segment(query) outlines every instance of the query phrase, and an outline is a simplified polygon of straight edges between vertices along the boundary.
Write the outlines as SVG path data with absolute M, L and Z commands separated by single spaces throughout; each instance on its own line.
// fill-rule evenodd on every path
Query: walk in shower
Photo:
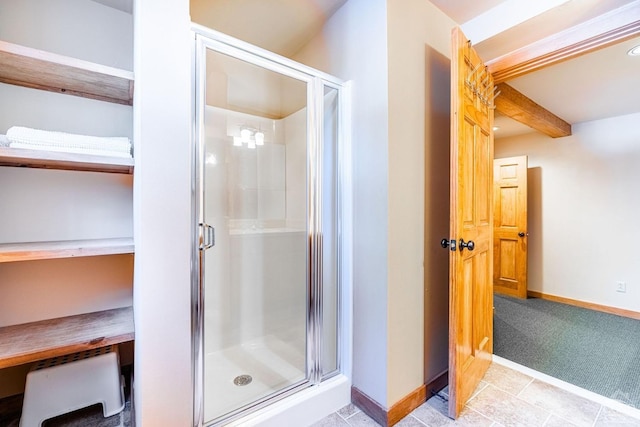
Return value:
M 340 305 L 341 205 L 340 201 L 343 86 L 339 80 L 213 31 L 195 27 L 195 154 L 194 283 L 195 425 L 222 425 L 340 373 Z

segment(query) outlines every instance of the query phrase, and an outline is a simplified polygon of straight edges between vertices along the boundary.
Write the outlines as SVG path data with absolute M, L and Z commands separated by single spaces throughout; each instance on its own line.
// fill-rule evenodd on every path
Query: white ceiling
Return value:
M 486 61 L 502 55 L 568 28 L 582 23 L 632 2 L 636 0 L 571 0 L 534 17 L 476 45 L 477 51 Z
M 120 10 L 129 14 L 132 14 L 133 8 L 133 0 L 92 0 L 98 3 Z
M 476 0 L 472 1 L 466 0 L 430 0 L 434 5 L 444 12 L 456 22 L 462 24 L 470 20 L 505 1 L 506 0 Z
M 275 72 L 214 51 L 208 51 L 206 65 L 207 69 L 206 104 L 233 111 L 271 119 L 281 119 L 290 115 L 306 106 L 307 100 L 307 90 L 305 82 Z
M 570 123 L 575 123 L 622 115 L 640 111 L 640 57 L 632 57 L 626 54 L 632 47 L 640 44 L 640 37 L 632 39 L 565 62 L 560 63 L 512 80 L 507 83 L 530 98 Z
M 194 22 L 216 30 L 284 56 L 291 57 L 296 53 L 315 35 L 319 32 L 326 20 L 334 14 L 347 0 L 191 0 L 191 17 Z
M 603 118 L 640 112 L 640 57 L 629 57 L 626 53 L 631 47 L 640 44 L 640 37 L 549 67 L 507 82 L 512 86 L 545 108 L 572 124 Z M 581 23 L 634 1 L 630 0 L 572 0 L 546 12 L 476 45 L 476 49 L 485 61 L 492 59 L 562 30 Z M 460 8 L 466 0 L 431 0 L 444 12 L 461 24 L 475 17 Z M 496 133 L 496 139 L 535 131 L 506 117 L 497 115 L 494 124 L 500 128 Z M 477 0 L 473 3 L 474 13 L 480 14 L 507 0 Z
M 325 23 L 347 0 L 191 0 L 191 17 L 194 22 L 287 57 L 292 57 L 320 31 Z M 223 55 L 210 55 L 207 64 L 208 78 L 212 78 L 208 87 L 207 100 L 208 104 L 238 112 L 276 119 L 288 116 L 306 105 L 306 93 L 304 85 L 292 78 L 284 76 L 277 77 L 276 73 L 237 60 L 225 59 Z
M 630 47 L 640 43 L 640 37 L 578 58 L 558 64 L 507 82 L 531 99 L 572 124 L 602 118 L 640 112 L 640 57 L 629 57 L 626 53 Z M 290 58 L 321 29 L 325 21 L 348 0 L 191 0 L 191 13 L 193 21 Z M 576 25 L 637 0 L 571 0 L 529 19 L 475 45 L 482 58 L 487 61 L 572 26 Z M 482 14 L 506 3 L 524 0 L 429 0 L 461 26 Z M 501 129 L 495 135 L 499 138 L 533 130 L 507 118 L 496 116 L 496 123 Z M 130 13 L 132 0 L 93 0 Z

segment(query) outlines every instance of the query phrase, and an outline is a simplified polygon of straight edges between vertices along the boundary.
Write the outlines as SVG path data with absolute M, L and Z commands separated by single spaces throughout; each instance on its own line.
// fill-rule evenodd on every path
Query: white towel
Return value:
M 34 129 L 25 127 L 13 126 L 7 132 L 7 138 L 13 143 L 32 144 L 45 147 L 53 151 L 51 148 L 55 147 L 81 149 L 105 151 L 117 152 L 130 154 L 131 150 L 131 144 L 129 138 L 125 137 L 100 137 Z
M 101 156 L 105 156 L 123 158 L 132 158 L 131 154 L 119 151 L 105 150 L 83 148 L 75 147 L 53 146 L 47 146 L 28 143 L 10 142 L 9 148 L 15 148 L 44 151 L 53 152 L 61 152 L 79 154 L 83 154 Z
M 0 147 L 8 147 L 9 145 L 9 141 L 6 135 L 0 135 Z

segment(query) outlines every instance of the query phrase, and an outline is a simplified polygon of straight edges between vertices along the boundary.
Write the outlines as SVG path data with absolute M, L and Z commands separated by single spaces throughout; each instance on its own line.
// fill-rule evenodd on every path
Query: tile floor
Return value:
M 398 423 L 397 427 L 438 427 L 451 425 L 475 427 L 486 427 L 534 426 L 557 427 L 585 426 L 594 427 L 623 427 L 640 426 L 640 410 L 609 402 L 598 403 L 604 399 L 589 399 L 569 390 L 565 385 L 561 388 L 546 381 L 541 376 L 494 362 L 458 419 L 454 421 L 447 417 L 446 389 L 439 393 L 444 397 L 434 396 Z M 131 425 L 130 403 L 127 398 L 125 410 L 121 413 L 109 418 L 102 418 L 101 406 L 95 406 L 47 421 L 44 426 L 85 427 L 126 427 Z M 354 405 L 349 405 L 314 424 L 313 427 L 378 427 L 376 423 Z M 17 427 L 19 422 L 19 413 L 9 418 L 0 417 L 0 426 Z
M 76 411 L 47 420 L 43 423 L 43 427 L 131 427 L 131 410 L 130 403 L 128 400 L 123 411 L 115 415 L 105 418 L 103 416 L 101 404 L 95 405 Z M 20 419 L 20 413 L 16 413 L 6 417 L 0 417 L 0 427 L 19 427 Z
M 491 366 L 472 397 L 467 403 L 460 417 L 454 421 L 447 417 L 446 389 L 439 393 L 445 397 L 434 396 L 399 422 L 396 426 L 403 427 L 445 426 L 449 425 L 481 427 L 539 426 L 556 427 L 587 426 L 591 427 L 640 426 L 640 411 L 618 406 L 618 410 L 612 408 L 615 404 L 605 405 L 498 363 L 494 362 Z M 313 427 L 321 427 L 378 426 L 378 424 L 353 405 L 349 405 L 314 424 Z

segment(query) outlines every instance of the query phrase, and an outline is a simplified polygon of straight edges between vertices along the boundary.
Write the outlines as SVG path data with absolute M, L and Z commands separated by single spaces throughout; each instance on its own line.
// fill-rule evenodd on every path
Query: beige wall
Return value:
M 352 82 L 352 104 L 353 213 L 353 385 L 385 407 L 387 400 L 387 354 L 388 342 L 387 323 L 388 219 L 387 215 L 388 205 L 388 138 L 387 43 L 386 0 L 349 0 L 327 23 L 321 32 L 292 59 Z
M 448 365 L 448 254 L 439 245 L 440 239 L 448 234 L 449 204 L 449 96 L 450 73 L 449 68 L 450 33 L 455 23 L 429 2 L 421 0 L 388 0 L 389 114 L 389 163 L 388 332 L 388 406 L 392 405 L 425 382 L 430 380 L 446 370 Z
M 638 266 L 637 243 L 640 239 L 640 226 L 637 220 L 640 203 L 638 184 L 640 180 L 640 113 L 573 125 L 573 135 L 565 138 L 552 139 L 537 133 L 497 140 L 495 151 L 496 158 L 523 155 L 529 155 L 528 185 L 529 259 L 529 290 L 640 312 L 640 270 Z M 617 280 L 626 282 L 627 292 L 618 294 L 615 290 Z
M 353 79 L 354 112 L 353 125 L 355 215 L 354 292 L 354 385 L 387 408 L 423 384 L 447 369 L 448 354 L 447 321 L 447 292 L 448 268 L 447 253 L 436 244 L 448 231 L 449 45 L 450 31 L 454 23 L 430 3 L 422 1 L 403 1 L 369 2 L 350 0 L 331 20 L 318 37 L 306 46 L 294 59 L 346 79 Z M 430 243 L 425 258 L 425 233 Z

